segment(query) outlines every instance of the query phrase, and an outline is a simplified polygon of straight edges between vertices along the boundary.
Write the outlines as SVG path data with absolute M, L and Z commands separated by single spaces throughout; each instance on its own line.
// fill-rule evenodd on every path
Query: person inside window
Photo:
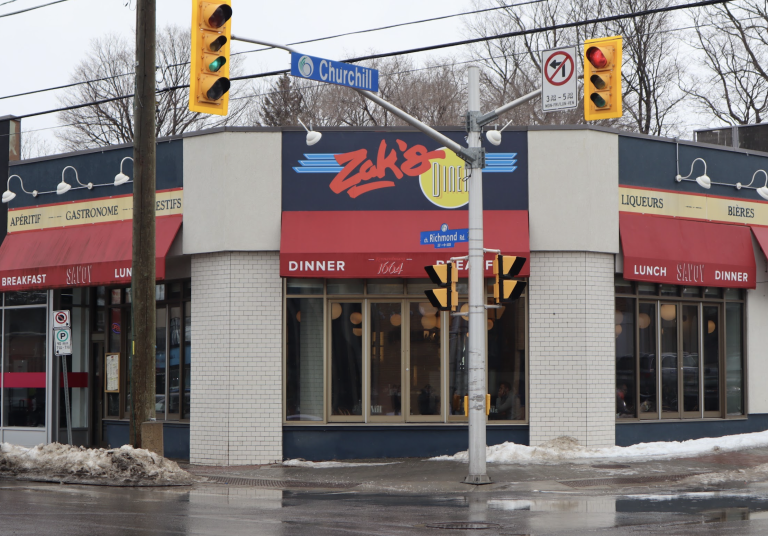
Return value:
M 496 413 L 492 413 L 489 417 L 495 420 L 514 420 L 522 418 L 518 415 L 521 411 L 519 398 L 512 393 L 511 384 L 505 380 L 499 383 L 498 395 L 495 403 Z
M 628 406 L 626 402 L 626 396 L 628 389 L 626 385 L 627 384 L 623 384 L 617 388 L 616 393 L 616 411 L 617 415 L 623 417 L 632 416 L 632 411 Z

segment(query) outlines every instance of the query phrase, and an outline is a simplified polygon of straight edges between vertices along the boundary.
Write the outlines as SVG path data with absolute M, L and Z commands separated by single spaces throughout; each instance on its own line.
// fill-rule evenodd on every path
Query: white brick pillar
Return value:
M 282 459 L 282 284 L 279 274 L 279 254 L 275 252 L 226 252 L 192 256 L 192 356 L 190 436 L 190 462 L 195 464 L 242 465 L 271 463 Z
M 532 252 L 529 285 L 529 397 L 530 445 L 534 446 L 561 436 L 574 436 L 582 445 L 593 447 L 613 446 L 615 442 L 614 256 L 610 254 L 583 252 Z

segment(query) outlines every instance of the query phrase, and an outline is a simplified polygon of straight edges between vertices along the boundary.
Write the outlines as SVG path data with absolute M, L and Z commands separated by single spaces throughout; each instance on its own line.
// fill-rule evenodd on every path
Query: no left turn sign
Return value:
M 575 59 L 576 52 L 575 47 L 566 47 L 566 48 L 546 50 L 542 52 L 542 92 L 541 99 L 543 112 L 549 112 L 577 108 L 577 95 L 575 69 L 576 64 Z

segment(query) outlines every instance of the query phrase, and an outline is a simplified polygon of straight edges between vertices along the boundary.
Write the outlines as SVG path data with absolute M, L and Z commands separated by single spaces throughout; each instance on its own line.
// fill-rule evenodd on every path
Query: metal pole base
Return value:
M 467 475 L 462 483 L 468 484 L 475 485 L 481 485 L 494 483 L 486 473 L 481 475 Z

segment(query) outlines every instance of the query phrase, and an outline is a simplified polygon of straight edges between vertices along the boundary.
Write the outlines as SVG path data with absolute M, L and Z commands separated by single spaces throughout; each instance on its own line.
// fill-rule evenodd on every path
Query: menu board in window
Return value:
M 105 392 L 110 393 L 119 393 L 120 365 L 120 353 L 107 353 L 105 356 Z

